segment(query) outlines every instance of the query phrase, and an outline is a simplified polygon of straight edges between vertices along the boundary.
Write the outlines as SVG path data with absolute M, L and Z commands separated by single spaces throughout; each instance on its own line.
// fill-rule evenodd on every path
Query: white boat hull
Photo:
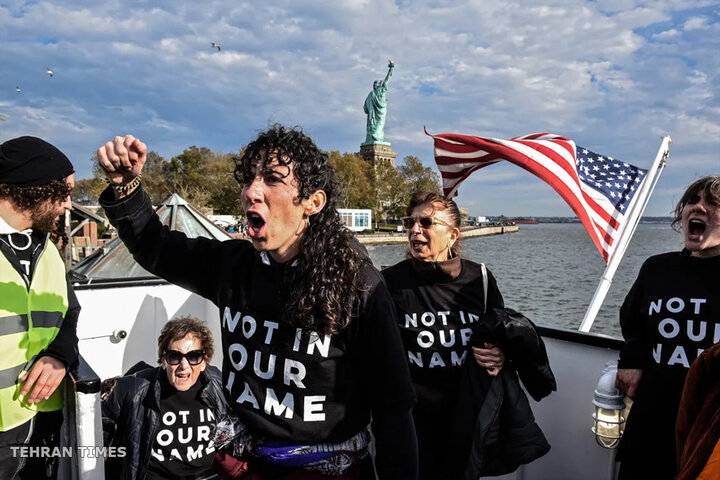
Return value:
M 616 361 L 618 342 L 608 337 L 545 328 L 543 333 L 552 367 L 557 380 L 558 390 L 539 403 L 531 401 L 534 413 L 551 446 L 551 450 L 547 455 L 509 475 L 494 478 L 526 480 L 605 480 L 612 477 L 613 451 L 602 448 L 597 444 L 591 429 L 592 401 L 595 385 L 606 363 Z M 82 355 L 102 379 L 120 375 L 140 360 L 155 365 L 157 358 L 157 339 L 162 327 L 169 319 L 182 315 L 192 315 L 207 321 L 218 343 L 220 338 L 220 326 L 218 308 L 207 300 L 176 286 L 164 283 L 151 285 L 102 287 L 94 285 L 79 287 L 77 293 L 82 309 L 78 326 L 79 348 Z M 223 361 L 219 347 L 212 363 L 218 367 Z M 124 329 L 128 335 L 123 339 L 119 339 L 117 333 Z

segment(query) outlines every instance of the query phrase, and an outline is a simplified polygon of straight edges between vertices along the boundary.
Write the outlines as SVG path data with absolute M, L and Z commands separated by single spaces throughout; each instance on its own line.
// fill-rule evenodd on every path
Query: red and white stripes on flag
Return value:
M 503 160 L 511 162 L 537 176 L 550 185 L 567 203 L 577 215 L 606 262 L 612 253 L 624 227 L 626 215 L 632 207 L 647 171 L 606 156 L 599 155 L 576 145 L 573 141 L 561 136 L 547 133 L 538 133 L 509 139 L 485 138 L 450 133 L 433 135 L 435 148 L 435 159 L 442 176 L 444 194 L 448 199 L 456 195 L 460 183 L 475 171 Z

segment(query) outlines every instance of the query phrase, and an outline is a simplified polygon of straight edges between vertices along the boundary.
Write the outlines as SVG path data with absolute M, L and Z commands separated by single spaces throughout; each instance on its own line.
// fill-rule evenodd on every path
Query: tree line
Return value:
M 154 205 L 158 205 L 174 192 L 199 209 L 208 213 L 232 215 L 244 215 L 239 198 L 241 191 L 232 174 L 235 167 L 234 159 L 240 153 L 229 153 L 215 152 L 205 147 L 190 146 L 179 155 L 167 160 L 153 150 L 148 153 L 142 181 Z M 413 191 L 441 192 L 438 174 L 431 168 L 424 166 L 416 156 L 406 156 L 396 169 L 388 162 L 378 162 L 374 168 L 357 153 L 341 153 L 337 151 L 331 151 L 327 154 L 339 180 L 342 197 L 340 204 L 344 208 L 363 208 L 372 210 L 373 218 L 382 220 L 396 219 L 404 215 L 407 203 Z M 93 178 L 77 180 L 72 195 L 73 201 L 84 205 L 97 204 L 99 196 L 106 186 L 105 175 L 93 158 Z

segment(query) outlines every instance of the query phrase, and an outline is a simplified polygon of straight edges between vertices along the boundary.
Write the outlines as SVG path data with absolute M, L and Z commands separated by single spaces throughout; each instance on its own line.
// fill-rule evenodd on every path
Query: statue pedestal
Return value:
M 374 166 L 379 162 L 387 161 L 395 168 L 394 160 L 398 154 L 392 151 L 390 142 L 376 142 L 374 143 L 363 143 L 360 147 L 360 153 L 363 158 Z

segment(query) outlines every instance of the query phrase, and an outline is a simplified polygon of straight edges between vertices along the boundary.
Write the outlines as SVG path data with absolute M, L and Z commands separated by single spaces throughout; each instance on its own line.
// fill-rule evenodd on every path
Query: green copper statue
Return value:
M 384 143 L 384 128 L 386 116 L 387 102 L 386 97 L 387 87 L 387 83 L 392 74 L 394 64 L 392 60 L 389 60 L 388 67 L 388 73 L 383 81 L 378 80 L 374 81 L 373 89 L 368 95 L 364 103 L 364 111 L 367 115 L 366 136 L 365 144 L 380 143 Z

